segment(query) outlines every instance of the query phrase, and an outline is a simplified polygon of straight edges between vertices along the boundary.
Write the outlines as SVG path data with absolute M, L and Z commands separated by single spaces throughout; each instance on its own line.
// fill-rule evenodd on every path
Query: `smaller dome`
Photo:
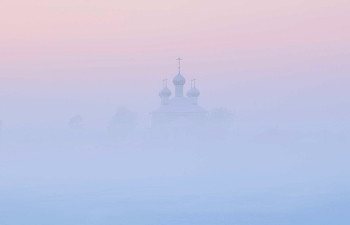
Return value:
M 178 76 L 177 74 L 173 79 L 173 84 L 176 85 L 184 85 L 186 81 L 184 77 L 179 73 L 178 72 Z
M 172 93 L 171 93 L 170 89 L 169 89 L 166 87 L 165 87 L 159 92 L 159 96 L 162 97 L 170 97 Z
M 199 90 L 194 87 L 190 89 L 187 93 L 187 97 L 191 98 L 192 97 L 198 97 L 200 94 Z

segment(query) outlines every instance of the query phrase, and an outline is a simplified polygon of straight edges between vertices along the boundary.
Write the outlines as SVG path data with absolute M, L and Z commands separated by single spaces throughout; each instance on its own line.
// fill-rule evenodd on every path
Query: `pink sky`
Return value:
M 330 45 L 336 47 L 340 45 L 349 44 L 350 36 L 350 2 L 345 0 L 279 1 L 275 0 L 257 1 L 181 1 L 130 1 L 92 0 L 88 1 L 78 0 L 60 0 L 50 1 L 40 0 L 26 1 L 6 0 L 1 2 L 0 17 L 0 46 L 6 54 L 1 55 L 0 62 L 16 61 L 21 60 L 25 61 L 49 59 L 55 60 L 65 58 L 69 56 L 73 58 L 95 58 L 91 55 L 123 59 L 132 57 L 143 58 L 161 58 L 169 53 L 194 52 L 198 54 L 220 54 L 216 56 L 206 56 L 205 58 L 221 58 L 230 57 L 236 51 L 292 47 L 303 47 L 307 45 Z
M 142 1 L 84 0 L 34 0 L 30 1 L 4 0 L 0 4 L 0 88 L 2 92 L 2 99 L 21 98 L 42 98 L 69 99 L 110 104 L 129 104 L 137 110 L 147 112 L 158 105 L 157 93 L 163 78 L 172 78 L 176 73 L 176 58 L 180 56 L 185 59 L 183 63 L 183 73 L 186 78 L 196 77 L 201 88 L 203 103 L 207 108 L 225 104 L 234 109 L 250 110 L 272 106 L 278 108 L 277 102 L 282 103 L 292 95 L 295 103 L 300 96 L 313 102 L 322 108 L 322 100 L 338 106 L 344 102 L 341 97 L 350 93 L 346 91 L 350 80 L 350 1 L 346 0 L 292 0 L 282 1 L 278 0 L 198 1 L 162 1 L 158 0 Z M 293 108 L 303 108 L 308 103 L 298 104 L 294 103 Z

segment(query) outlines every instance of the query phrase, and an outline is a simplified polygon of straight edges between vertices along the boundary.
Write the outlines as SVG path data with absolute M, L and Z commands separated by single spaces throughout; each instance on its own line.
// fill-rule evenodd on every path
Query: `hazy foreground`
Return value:
M 272 141 L 265 138 L 245 140 L 234 138 L 223 140 L 181 143 L 169 142 L 165 144 L 154 141 L 117 142 L 98 137 L 97 132 L 89 138 L 83 136 L 79 139 L 49 139 L 49 135 L 41 140 L 31 137 L 15 139 L 5 135 L 1 143 L 0 160 L 1 169 L 0 204 L 0 224 L 18 225 L 23 224 L 29 225 L 50 224 L 66 225 L 87 224 L 236 224 L 260 225 L 265 224 L 350 224 L 350 191 L 349 140 L 329 137 L 301 138 L 294 140 Z

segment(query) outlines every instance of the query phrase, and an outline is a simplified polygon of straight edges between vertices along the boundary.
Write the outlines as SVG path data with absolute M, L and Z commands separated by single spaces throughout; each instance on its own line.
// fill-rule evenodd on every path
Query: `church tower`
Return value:
M 170 89 L 167 88 L 167 79 L 164 79 L 163 82 L 163 88 L 159 93 L 159 95 L 161 99 L 161 105 L 168 105 L 169 103 L 169 97 L 170 97 L 172 93 L 171 93 Z
M 179 61 L 178 73 L 172 80 L 175 87 L 175 96 L 171 97 L 172 93 L 167 86 L 167 79 L 163 80 L 163 88 L 158 94 L 161 99 L 161 104 L 159 108 L 155 110 L 151 113 L 152 119 L 152 127 L 156 129 L 160 129 L 164 132 L 168 130 L 188 130 L 192 127 L 202 126 L 204 124 L 206 116 L 208 113 L 208 111 L 202 107 L 198 105 L 198 98 L 200 93 L 196 87 L 195 79 L 191 80 L 191 89 L 187 92 L 187 96 L 184 96 L 184 86 L 187 80 L 181 75 L 180 66 L 181 58 L 176 59 Z
M 175 86 L 175 97 L 183 97 L 183 87 L 186 82 L 185 78 L 181 75 L 180 70 L 180 63 L 182 59 L 180 58 L 176 59 L 179 61 L 178 73 L 173 79 L 173 83 Z
M 200 94 L 199 90 L 196 87 L 196 79 L 192 79 L 191 82 L 191 88 L 187 93 L 187 97 L 191 100 L 191 104 L 194 105 L 198 105 L 198 98 Z

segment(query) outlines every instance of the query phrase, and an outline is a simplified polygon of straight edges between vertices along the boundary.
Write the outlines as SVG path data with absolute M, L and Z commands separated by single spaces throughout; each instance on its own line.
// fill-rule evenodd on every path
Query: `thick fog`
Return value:
M 348 76 L 338 76 L 338 80 L 327 74 L 309 75 L 300 68 L 304 76 L 297 73 L 270 72 L 275 75 L 264 77 L 258 73 L 232 71 L 221 77 L 211 73 L 196 76 L 185 70 L 190 63 L 183 62 L 183 74 L 187 79 L 185 90 L 189 89 L 188 80 L 193 77 L 198 77 L 197 86 L 201 93 L 198 104 L 208 109 L 203 127 L 191 129 L 179 127 L 153 132 L 150 113 L 160 107 L 161 102 L 157 93 L 161 88 L 161 79 L 176 76 L 176 62 L 166 73 L 158 72 L 156 78 L 147 78 L 148 71 L 144 76 L 119 77 L 119 68 L 111 69 L 109 77 L 104 74 L 104 70 L 84 76 L 72 75 L 72 79 L 59 83 L 44 80 L 42 84 L 11 81 L 12 88 L 3 86 L 1 101 L 1 168 L 0 220 L 2 224 L 215 224 L 347 224 L 350 220 L 347 212 L 350 206 L 349 153 L 350 141 Z M 60 73 L 49 67 L 44 73 Z M 244 79 L 243 73 L 250 73 L 251 78 Z M 168 86 L 174 94 L 173 84 L 169 82 Z M 158 70 L 156 66 L 147 70 Z
M 0 225 L 23 225 L 129 224 L 133 225 L 158 224 L 191 224 L 290 225 L 331 224 L 348 225 L 350 221 L 350 97 L 350 41 L 348 27 L 350 5 L 345 1 L 268 1 L 261 2 L 233 1 L 184 1 L 168 2 L 153 0 L 147 2 L 133 1 L 123 3 L 108 1 L 33 1 L 18 4 L 8 0 L 0 4 L 0 154 Z M 173 80 L 178 73 L 178 63 L 175 59 L 181 56 L 181 74 L 186 80 L 183 89 L 184 98 L 179 102 L 171 100 L 177 93 Z M 189 102 L 186 95 L 194 78 L 199 92 L 198 105 Z M 194 104 L 189 112 L 179 113 L 183 103 Z M 167 92 L 161 92 L 165 86 L 171 91 L 170 104 L 166 103 Z

